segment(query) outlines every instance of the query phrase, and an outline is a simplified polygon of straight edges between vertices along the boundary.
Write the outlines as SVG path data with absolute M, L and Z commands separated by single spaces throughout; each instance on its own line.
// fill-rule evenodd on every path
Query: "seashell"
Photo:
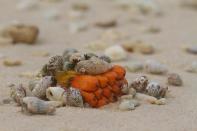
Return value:
M 8 36 L 12 38 L 13 39 L 13 43 L 21 43 L 30 44 L 34 44 L 37 39 L 39 32 L 39 31 L 38 27 L 32 25 L 16 24 L 18 25 L 14 25 L 8 26 L 9 27 L 5 28 L 4 33 L 5 36 Z
M 112 46 L 106 49 L 105 51 L 105 55 L 109 56 L 113 62 L 114 61 L 125 60 L 127 58 L 127 54 L 121 46 L 117 45 L 113 46 Z
M 137 44 L 142 41 L 131 42 L 133 41 L 128 41 L 121 44 L 121 45 L 124 49 L 125 50 L 129 52 L 134 52 Z
M 166 87 L 160 86 L 160 84 L 156 82 L 151 82 L 147 85 L 146 90 L 146 94 L 148 94 L 149 95 L 157 98 L 161 98 L 165 97 L 166 93 L 168 89 L 168 87 Z
M 158 99 L 157 102 L 156 100 L 154 104 L 159 105 L 165 105 L 166 103 L 166 99 L 164 98 L 160 98 L 162 99 Z
M 72 32 L 72 34 L 77 33 L 85 30 L 89 27 L 88 26 L 87 22 L 80 20 L 76 21 L 74 21 L 69 23 L 68 27 L 71 34 Z
M 122 100 L 124 101 L 120 101 L 122 102 L 120 103 L 118 108 L 121 110 L 125 111 L 128 110 L 126 111 L 130 110 L 134 110 L 135 108 L 136 107 L 140 105 L 140 103 L 138 101 L 134 100 Z
M 63 71 L 65 71 L 74 70 L 75 64 L 67 61 L 65 61 L 63 65 Z
M 90 43 L 89 43 L 86 45 L 84 46 L 88 49 L 94 51 L 103 50 L 109 47 L 111 44 L 105 42 L 100 40 L 101 41 L 94 41 Z
M 50 104 L 47 102 L 36 97 L 24 97 L 22 100 L 22 112 L 26 113 L 35 114 L 46 114 L 50 115 L 54 114 L 55 110 L 56 112 L 56 107 L 54 105 Z
M 22 65 L 22 61 L 18 60 L 10 59 L 5 59 L 3 62 L 4 65 L 7 66 L 11 67 L 14 66 L 18 66 Z
M 74 53 L 70 56 L 69 61 L 69 62 L 73 63 L 77 63 L 81 61 L 85 60 L 85 57 L 83 53 Z
M 144 43 L 139 43 L 137 46 L 136 44 L 135 51 L 139 52 L 143 54 L 153 54 L 155 51 L 152 45 L 151 45 Z
M 101 21 L 94 22 L 96 23 L 94 25 L 97 27 L 104 28 L 108 28 L 115 27 L 117 25 L 117 21 L 115 19 L 107 18 L 109 19 L 104 19 Z
M 152 104 L 156 103 L 157 99 L 156 97 L 155 99 L 155 97 L 144 94 L 140 93 L 136 93 L 135 98 L 138 100 L 150 103 L 151 104 Z
M 32 10 L 38 8 L 38 1 L 36 0 L 23 0 L 19 3 L 18 3 L 16 8 L 21 11 Z
M 86 60 L 78 62 L 76 66 L 75 67 L 75 71 L 82 74 L 89 74 L 94 75 L 101 74 L 106 72 L 112 68 L 112 65 L 98 58 L 94 57 L 93 56 L 90 60 Z
M 101 55 L 100 57 L 99 55 L 99 59 L 100 59 L 106 62 L 111 63 L 111 58 L 105 55 Z
M 67 97 L 67 94 L 63 88 L 59 87 L 49 87 L 48 89 L 47 87 L 46 94 L 47 99 L 49 99 L 51 101 L 59 101 L 65 104 L 67 103 L 64 103 L 64 99 L 68 98 Z
M 191 65 L 186 68 L 186 71 L 192 73 L 197 73 L 197 61 L 193 61 Z
M 65 49 L 62 56 L 63 56 L 64 62 L 67 61 L 69 61 L 70 57 L 73 53 L 77 53 L 79 51 L 76 49 L 72 48 L 68 48 L 66 49 Z
M 129 87 L 127 82 L 124 82 L 124 83 L 121 88 L 121 92 L 124 94 L 128 94 L 129 92 Z
M 169 75 L 168 73 L 168 79 L 167 77 L 168 83 L 168 84 L 176 86 L 180 86 L 184 83 L 183 82 L 179 74 L 174 73 L 170 73 Z
M 84 3 L 77 3 L 79 2 L 75 3 L 72 5 L 72 9 L 74 10 L 81 11 L 87 11 L 89 8 L 88 4 Z
M 141 71 L 143 68 L 143 64 L 140 62 L 130 62 L 125 64 L 126 69 L 130 72 L 134 72 Z
M 30 80 L 28 84 L 28 87 L 30 91 L 32 91 L 36 85 L 40 82 L 40 79 L 32 79 L 34 80 Z
M 25 87 L 21 84 L 20 84 L 16 86 L 15 85 L 10 87 L 11 88 L 10 91 L 10 96 L 14 101 L 15 102 L 19 105 L 21 105 L 22 99 L 26 96 L 26 92 Z
M 35 83 L 35 86 L 32 91 L 32 94 L 37 97 L 40 98 L 45 98 L 46 96 L 46 92 L 47 88 L 53 85 L 54 83 L 54 78 L 51 76 L 46 76 L 42 78 L 41 79 L 36 85 Z
M 144 92 L 146 88 L 149 83 L 149 81 L 147 77 L 145 76 L 141 76 L 137 77 L 132 83 L 131 81 L 130 88 L 136 89 L 135 90 L 138 92 Z
M 186 46 L 185 51 L 191 54 L 197 54 L 197 45 L 193 45 L 189 47 L 187 47 Z
M 92 58 L 93 57 L 98 57 L 96 54 L 92 53 L 86 53 L 84 54 L 85 60 L 88 60 Z
M 144 68 L 146 72 L 153 74 L 159 74 L 157 75 L 162 74 L 166 74 L 167 73 L 167 69 L 166 66 L 154 60 L 147 60 L 145 63 L 145 67 Z

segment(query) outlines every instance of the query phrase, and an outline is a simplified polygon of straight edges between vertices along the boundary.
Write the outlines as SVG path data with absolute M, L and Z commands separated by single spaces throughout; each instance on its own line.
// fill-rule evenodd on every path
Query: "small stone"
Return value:
M 112 19 L 106 19 L 102 21 L 97 21 L 95 24 L 95 26 L 102 28 L 108 28 L 115 27 L 117 24 L 116 20 Z
M 155 74 L 159 75 L 166 74 L 168 70 L 167 70 L 166 66 L 154 60 L 147 60 L 145 63 L 145 65 L 144 70 L 148 73 Z
M 106 49 L 105 51 L 105 55 L 109 56 L 110 57 L 112 61 L 116 61 L 125 60 L 127 58 L 127 54 L 122 47 L 118 45 L 113 45 L 115 46 L 112 46 Z
M 124 38 L 126 38 L 126 37 L 125 33 L 121 32 L 117 30 L 111 29 L 109 29 L 105 31 L 101 34 L 101 39 L 107 41 L 113 41 L 120 40 Z
M 169 75 L 168 73 L 168 77 L 167 81 L 168 79 L 168 84 L 176 86 L 180 86 L 184 83 L 183 82 L 179 74 L 175 73 L 170 73 Z
M 136 93 L 136 94 L 135 98 L 139 100 L 147 102 L 151 104 L 152 104 L 156 103 L 157 99 L 156 97 L 155 99 L 155 97 L 144 94 L 140 93 Z
M 130 62 L 125 65 L 126 69 L 130 72 L 134 72 L 141 71 L 143 68 L 143 64 L 139 62 Z
M 4 65 L 6 66 L 10 66 L 10 67 L 14 66 L 18 66 L 22 65 L 22 61 L 18 60 L 10 59 L 5 59 L 3 62 Z
M 132 101 L 128 100 L 122 100 L 124 101 L 120 101 L 122 102 L 120 103 L 118 108 L 123 111 L 135 110 L 133 109 L 135 109 L 135 105 Z
M 192 73 L 197 73 L 197 61 L 193 61 L 192 64 L 187 67 L 186 66 L 186 71 Z
M 136 51 L 141 53 L 144 54 L 153 54 L 155 52 L 153 46 L 145 43 L 141 43 L 137 45 L 136 46 L 136 50 L 135 48 Z
M 191 45 L 193 46 L 189 46 L 185 48 L 185 51 L 191 54 L 193 54 L 197 55 L 197 45 Z

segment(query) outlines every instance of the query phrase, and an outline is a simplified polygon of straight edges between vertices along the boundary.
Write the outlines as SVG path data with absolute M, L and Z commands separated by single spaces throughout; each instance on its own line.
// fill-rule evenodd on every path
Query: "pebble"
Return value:
M 109 28 L 114 27 L 118 24 L 117 23 L 115 19 L 105 19 L 101 21 L 97 21 L 94 25 L 97 27 L 104 28 Z
M 143 65 L 144 67 L 143 63 L 139 62 L 130 62 L 125 64 L 125 68 L 130 72 L 135 72 L 143 70 Z
M 191 54 L 193 54 L 197 55 L 197 45 L 191 45 L 193 46 L 189 46 L 185 48 L 185 51 Z
M 135 50 L 140 53 L 145 54 L 152 54 L 156 51 L 155 50 L 152 45 L 151 45 L 144 43 L 140 43 L 136 45 L 136 49 Z
M 145 63 L 144 70 L 148 73 L 160 75 L 168 73 L 166 72 L 168 71 L 166 66 L 154 60 L 147 60 Z
M 13 67 L 14 66 L 18 66 L 22 65 L 22 61 L 13 59 L 5 59 L 3 62 L 4 66 Z
M 171 73 L 169 74 L 168 75 L 168 79 L 167 77 L 168 83 L 169 85 L 180 86 L 182 86 L 183 82 L 179 74 L 175 73 Z
M 122 44 L 121 45 L 126 51 L 130 52 L 134 52 L 136 45 L 138 42 L 137 42 L 127 41 L 129 42 L 125 42 Z
M 107 43 L 103 41 L 94 41 L 90 43 L 85 46 L 86 48 L 93 51 L 104 50 L 110 46 L 112 44 Z
M 130 87 L 131 88 L 135 89 L 137 92 L 144 92 L 146 88 L 149 83 L 149 81 L 147 77 L 145 76 L 140 76 L 138 77 L 131 82 Z
M 34 10 L 37 8 L 38 8 L 38 1 L 36 0 L 21 0 L 20 3 L 17 4 L 16 8 L 21 11 Z
M 147 102 L 152 104 L 156 103 L 157 99 L 156 97 L 155 99 L 155 97 L 144 94 L 140 93 L 136 93 L 136 94 L 135 98 L 139 100 Z
M 115 45 L 110 47 L 106 49 L 105 50 L 105 55 L 109 56 L 110 57 L 112 61 L 118 61 L 127 59 L 127 54 L 124 49 L 120 46 L 119 45 Z
M 135 108 L 136 107 L 140 105 L 140 103 L 138 101 L 134 100 L 122 100 L 121 103 L 120 103 L 118 108 L 123 111 L 125 111 L 134 110 Z
M 192 73 L 197 73 L 197 61 L 193 61 L 192 64 L 187 67 L 186 66 L 186 71 Z

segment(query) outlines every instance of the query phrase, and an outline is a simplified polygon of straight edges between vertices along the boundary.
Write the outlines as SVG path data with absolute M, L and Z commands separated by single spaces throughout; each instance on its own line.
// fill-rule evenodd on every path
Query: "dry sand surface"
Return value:
M 0 131 L 197 131 L 197 83 L 196 74 L 188 73 L 184 71 L 184 67 L 192 62 L 197 56 L 185 53 L 180 47 L 185 44 L 196 44 L 197 40 L 197 11 L 179 7 L 180 0 L 157 0 L 163 11 L 163 16 L 146 15 L 146 17 L 139 13 L 135 13 L 121 10 L 110 0 L 85 0 L 89 3 L 90 9 L 86 14 L 85 21 L 92 23 L 96 20 L 113 16 L 119 22 L 115 29 L 129 36 L 124 40 L 141 40 L 151 44 L 157 49 L 156 54 L 150 55 L 130 54 L 129 61 L 136 60 L 143 61 L 147 59 L 155 59 L 166 64 L 170 72 L 176 72 L 180 74 L 184 82 L 184 86 L 180 87 L 170 86 L 170 92 L 167 98 L 167 104 L 162 106 L 143 104 L 132 111 L 119 111 L 110 106 L 106 109 L 86 109 L 66 107 L 57 109 L 56 114 L 52 116 L 42 115 L 36 115 L 28 116 L 21 113 L 20 108 L 11 104 L 4 105 L 0 105 Z M 22 60 L 24 64 L 17 67 L 6 67 L 2 65 L 3 59 L 0 59 L 0 99 L 9 97 L 9 89 L 5 86 L 9 83 L 13 83 L 28 82 L 29 78 L 19 78 L 18 74 L 25 71 L 34 71 L 40 69 L 44 63 L 48 61 L 48 57 L 31 56 L 34 51 L 45 51 L 50 53 L 51 55 L 60 54 L 68 47 L 73 47 L 83 51 L 84 45 L 92 41 L 98 40 L 100 35 L 106 30 L 89 25 L 87 30 L 73 34 L 68 32 L 67 25 L 69 20 L 66 14 L 70 10 L 72 3 L 77 2 L 76 0 L 67 0 L 55 3 L 42 2 L 41 6 L 37 9 L 29 11 L 22 11 L 16 10 L 16 5 L 20 0 L 0 0 L 0 24 L 6 24 L 13 21 L 18 21 L 24 23 L 36 25 L 40 28 L 40 35 L 37 44 L 31 46 L 23 44 L 0 46 L 0 53 L 10 58 L 14 58 Z M 60 11 L 60 18 L 57 20 L 46 20 L 43 16 L 43 12 L 55 8 Z M 152 75 L 147 74 L 150 78 L 158 81 L 163 84 L 166 84 L 166 76 Z M 159 27 L 161 32 L 154 34 L 143 31 L 151 26 Z M 130 82 L 139 74 L 137 73 L 127 73 L 127 78 Z M 131 22 L 134 18 L 139 22 Z M 113 42 L 118 44 L 118 41 Z

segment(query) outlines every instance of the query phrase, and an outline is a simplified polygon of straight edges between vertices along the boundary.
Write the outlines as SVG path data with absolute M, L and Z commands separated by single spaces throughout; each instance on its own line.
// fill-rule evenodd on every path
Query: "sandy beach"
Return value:
M 20 59 L 24 63 L 20 66 L 12 67 L 7 67 L 3 65 L 4 58 L 0 58 L 0 100 L 9 97 L 9 92 L 8 83 L 26 83 L 31 79 L 23 77 L 19 77 L 20 72 L 33 71 L 37 71 L 48 61 L 49 57 L 33 56 L 32 53 L 39 52 L 47 52 L 52 56 L 57 54 L 61 55 L 65 48 L 75 48 L 81 51 L 87 51 L 86 44 L 99 40 L 104 33 L 109 29 L 94 27 L 93 22 L 110 17 L 114 18 L 117 22 L 117 26 L 112 29 L 122 33 L 122 38 L 113 40 L 109 40 L 109 43 L 116 44 L 120 44 L 126 41 L 139 40 L 151 44 L 156 50 L 155 54 L 148 55 L 144 55 L 137 53 L 128 53 L 128 60 L 115 62 L 123 65 L 125 62 L 137 60 L 143 62 L 148 59 L 152 59 L 157 60 L 165 64 L 170 72 L 174 72 L 180 74 L 184 84 L 180 87 L 173 86 L 169 86 L 170 91 L 167 96 L 167 104 L 162 106 L 147 104 L 142 104 L 134 110 L 130 111 L 120 111 L 114 108 L 117 103 L 110 105 L 103 109 L 80 108 L 66 107 L 58 108 L 55 115 L 35 115 L 29 116 L 21 113 L 21 108 L 10 104 L 4 104 L 0 105 L 0 131 L 197 131 L 197 81 L 195 73 L 189 73 L 184 70 L 186 66 L 192 63 L 197 57 L 196 55 L 189 54 L 183 51 L 182 47 L 188 45 L 196 44 L 197 40 L 196 33 L 197 35 L 197 11 L 189 8 L 184 8 L 180 6 L 180 0 L 157 0 L 159 6 L 163 13 L 159 17 L 153 13 L 145 15 L 138 12 L 126 11 L 118 8 L 113 0 L 85 0 L 82 2 L 87 2 L 90 9 L 86 11 L 83 20 L 88 24 L 86 29 L 76 33 L 71 33 L 68 28 L 70 20 L 68 14 L 71 9 L 72 4 L 81 0 L 63 0 L 59 2 L 47 2 L 44 0 L 35 9 L 22 11 L 16 8 L 20 0 L 0 0 L 0 24 L 3 25 L 15 22 L 19 22 L 38 26 L 40 30 L 39 38 L 35 45 L 20 44 L 0 46 L 0 54 L 8 58 Z M 160 75 L 152 75 L 142 72 L 131 73 L 127 72 L 126 78 L 130 82 L 140 74 L 145 74 L 151 79 L 159 82 L 162 84 L 167 84 L 167 77 Z M 50 20 L 46 19 L 44 13 L 51 9 L 55 9 L 59 11 L 59 18 Z M 151 27 L 157 27 L 161 32 L 155 33 L 146 32 Z M 102 50 L 95 53 L 103 53 Z

